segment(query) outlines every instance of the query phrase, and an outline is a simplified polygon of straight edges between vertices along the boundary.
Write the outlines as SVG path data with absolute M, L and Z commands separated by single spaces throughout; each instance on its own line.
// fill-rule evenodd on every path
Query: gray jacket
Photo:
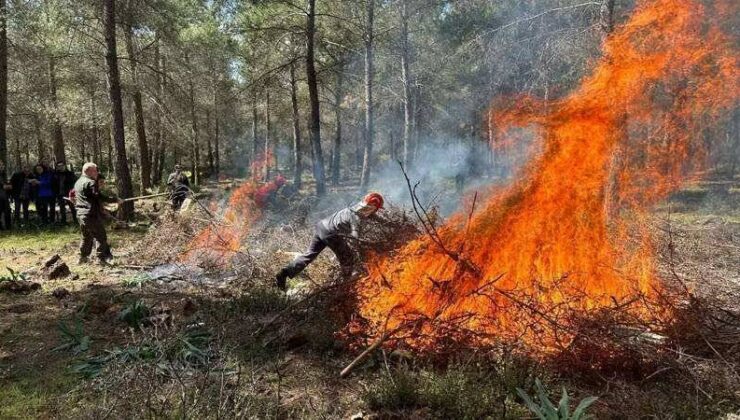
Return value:
M 351 236 L 359 239 L 360 217 L 352 208 L 348 207 L 338 211 L 330 216 L 319 221 L 316 226 L 316 232 L 320 239 L 326 239 L 347 236 Z

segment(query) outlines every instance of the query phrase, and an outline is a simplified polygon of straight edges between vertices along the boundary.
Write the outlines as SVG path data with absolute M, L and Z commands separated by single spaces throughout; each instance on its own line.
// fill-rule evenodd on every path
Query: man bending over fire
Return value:
M 342 270 L 342 274 L 346 277 L 350 276 L 354 267 L 355 257 L 353 252 L 347 242 L 347 238 L 359 239 L 361 222 L 372 216 L 379 210 L 383 208 L 384 198 L 378 193 L 370 193 L 360 202 L 353 206 L 345 208 L 318 222 L 315 227 L 315 234 L 306 252 L 296 258 L 276 275 L 276 286 L 282 290 L 286 290 L 286 279 L 294 277 L 304 270 L 327 247 L 333 251 L 339 261 Z

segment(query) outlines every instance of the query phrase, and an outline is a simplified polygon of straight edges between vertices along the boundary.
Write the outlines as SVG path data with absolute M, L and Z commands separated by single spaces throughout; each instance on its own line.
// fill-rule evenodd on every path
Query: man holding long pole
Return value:
M 96 257 L 101 265 L 109 265 L 107 259 L 111 256 L 104 224 L 104 202 L 116 202 L 121 203 L 121 199 L 111 199 L 100 193 L 98 181 L 98 169 L 96 163 L 88 162 L 82 166 L 82 175 L 74 185 L 75 197 L 75 207 L 77 212 L 82 239 L 81 240 L 79 264 L 87 263 L 95 241 L 97 241 Z

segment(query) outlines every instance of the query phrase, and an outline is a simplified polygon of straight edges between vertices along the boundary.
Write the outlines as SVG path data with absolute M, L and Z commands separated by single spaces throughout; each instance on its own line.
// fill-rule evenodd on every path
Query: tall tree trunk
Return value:
M 108 136 L 106 136 L 107 140 L 107 168 L 109 175 L 113 171 L 115 171 L 113 144 L 113 129 L 111 124 L 108 124 L 107 127 Z
M 208 171 L 209 175 L 214 174 L 214 163 L 213 142 L 211 136 L 211 115 L 210 110 L 206 110 L 206 129 L 207 151 Z
M 410 60 L 411 55 L 408 34 L 408 0 L 402 0 L 401 19 L 401 62 L 403 90 L 403 109 L 404 117 L 403 140 L 403 161 L 405 166 L 408 167 L 412 164 L 412 145 L 411 147 L 412 131 L 411 85 Z
M 103 0 L 103 16 L 106 46 L 106 61 L 108 69 L 108 82 L 111 105 L 112 123 L 112 130 L 116 152 L 115 172 L 119 198 L 128 198 L 132 196 L 133 191 L 131 178 L 126 151 L 122 99 L 116 41 L 115 0 Z M 129 219 L 133 213 L 133 202 L 129 202 L 121 204 L 119 217 L 125 220 Z
M 50 91 L 50 99 L 53 113 L 52 120 L 52 144 L 55 162 L 65 161 L 65 146 L 60 118 L 58 105 L 56 71 L 56 59 L 51 55 L 48 62 L 48 72 Z
M 620 210 L 619 196 L 620 192 L 619 174 L 621 165 L 623 165 L 624 159 L 623 152 L 618 142 L 613 150 L 609 168 L 609 172 L 605 188 L 604 197 L 604 212 L 606 219 L 606 223 L 611 226 L 613 221 L 618 217 Z M 614 0 L 602 0 L 599 24 L 602 31 L 602 44 L 613 31 L 614 25 Z M 621 138 L 626 139 L 629 134 L 626 128 L 628 125 L 628 114 L 624 113 L 619 118 L 617 125 L 619 132 L 617 135 Z
M 306 67 L 308 88 L 309 92 L 310 114 L 310 139 L 312 147 L 313 163 L 313 173 L 316 184 L 316 192 L 318 196 L 322 196 L 326 193 L 325 180 L 325 173 L 323 155 L 321 146 L 320 117 L 320 107 L 317 77 L 315 66 L 314 39 L 316 30 L 315 26 L 316 6 L 316 0 L 308 0 L 308 9 L 306 29 L 307 44 Z
M 613 31 L 614 25 L 614 12 L 615 0 L 603 0 L 600 9 L 600 15 L 599 24 L 602 31 L 602 41 Z
M 133 28 L 129 22 L 124 29 L 124 35 L 127 52 L 129 57 L 133 88 L 133 98 L 135 119 L 139 153 L 140 181 L 141 189 L 142 193 L 151 186 L 151 166 L 149 150 L 149 146 L 147 141 L 142 101 L 142 96 L 139 84 L 139 80 L 137 67 L 137 55 L 134 47 L 133 38 Z
M 84 133 L 84 128 L 80 125 L 78 125 L 74 128 L 73 133 L 77 138 L 79 142 L 79 149 L 80 157 L 81 161 L 86 162 L 87 160 L 87 150 L 85 142 Z
M 295 63 L 291 63 L 290 68 L 291 100 L 292 106 L 293 128 L 293 145 L 294 183 L 295 189 L 300 189 L 302 182 L 302 173 L 303 169 L 302 164 L 302 153 L 303 155 L 300 133 L 300 120 L 297 93 L 297 83 L 295 71 Z
M 156 89 L 158 106 L 154 116 L 155 118 L 155 142 L 156 148 L 153 153 L 155 162 L 151 184 L 157 185 L 161 182 L 164 170 L 165 158 L 166 142 L 164 124 L 166 77 L 166 69 L 164 57 L 161 53 L 161 39 L 158 33 L 155 40 L 155 63 L 157 71 L 157 87 Z
M 102 160 L 100 138 L 100 131 L 98 126 L 97 111 L 97 106 L 95 98 L 95 90 L 90 88 L 91 123 L 91 133 L 93 145 L 93 159 L 96 164 L 102 165 Z
M 412 157 L 412 161 L 416 159 L 418 156 L 421 143 L 422 113 L 422 95 L 420 90 L 418 87 L 412 90 L 412 95 L 413 99 L 412 104 L 412 146 L 413 150 Z
M 365 48 L 365 138 L 364 148 L 363 163 L 360 184 L 360 188 L 361 192 L 365 192 L 369 186 L 372 165 L 374 136 L 374 114 L 373 91 L 374 65 L 373 53 L 374 41 L 374 4 L 375 0 L 366 0 L 367 4 L 366 11 Z
M 392 161 L 398 161 L 397 152 L 397 147 L 395 135 L 395 131 L 393 128 L 389 128 L 388 132 L 389 142 L 389 151 L 390 157 Z
M 22 148 L 20 142 L 20 136 L 15 136 L 15 160 L 16 170 L 20 170 L 22 166 Z M 4 168 L 8 168 L 7 163 Z M 10 170 L 6 172 L 10 173 Z
M 343 91 L 343 82 L 344 68 L 340 67 L 337 72 L 337 78 L 335 90 L 335 99 L 334 108 L 336 124 L 335 129 L 335 135 L 333 140 L 332 159 L 332 172 L 331 177 L 333 186 L 338 186 L 340 181 L 341 159 L 342 131 L 341 104 L 344 96 Z
M 164 136 L 160 143 L 158 151 L 159 156 L 158 159 L 158 167 L 157 176 L 156 180 L 157 184 L 161 183 L 165 172 L 167 144 L 164 140 Z M 176 158 L 174 156 L 174 150 L 177 149 L 173 147 L 173 161 L 176 162 Z
M 24 145 L 25 163 L 26 165 L 30 165 L 30 160 L 31 162 L 30 155 L 30 149 L 31 149 L 28 138 L 24 138 Z
M 199 142 L 198 121 L 196 111 L 194 85 L 191 79 L 189 83 L 190 103 L 191 131 L 191 149 L 192 171 L 192 181 L 196 186 L 200 181 L 200 157 Z
M 214 105 L 214 140 L 215 162 L 215 170 L 216 174 L 220 174 L 220 129 L 219 106 L 217 90 L 215 88 L 214 91 L 213 99 Z
M 258 127 L 258 119 L 257 98 L 257 94 L 255 93 L 252 99 L 252 124 L 251 128 L 252 136 L 252 162 L 256 162 L 259 158 L 259 150 Z
M 265 181 L 269 179 L 271 175 L 271 164 L 272 164 L 269 160 L 270 154 L 275 155 L 276 151 L 271 150 L 271 134 L 272 126 L 271 128 L 270 104 L 270 93 L 266 89 L 265 108 L 265 136 L 263 148 L 265 172 L 264 173 Z
M 39 162 L 43 160 L 46 156 L 46 150 L 43 139 L 42 130 L 42 123 L 41 118 L 38 114 L 34 114 L 34 127 L 36 136 L 37 144 L 37 161 Z
M 7 36 L 7 17 L 6 0 L 0 0 L 0 160 L 7 169 L 7 105 L 8 83 L 8 59 Z

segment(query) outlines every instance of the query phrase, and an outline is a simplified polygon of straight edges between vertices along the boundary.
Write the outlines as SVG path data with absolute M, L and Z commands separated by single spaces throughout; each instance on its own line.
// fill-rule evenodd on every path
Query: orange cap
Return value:
M 376 192 L 371 192 L 365 196 L 363 202 L 364 200 L 365 204 L 373 206 L 378 209 L 383 209 L 384 201 L 382 195 Z

